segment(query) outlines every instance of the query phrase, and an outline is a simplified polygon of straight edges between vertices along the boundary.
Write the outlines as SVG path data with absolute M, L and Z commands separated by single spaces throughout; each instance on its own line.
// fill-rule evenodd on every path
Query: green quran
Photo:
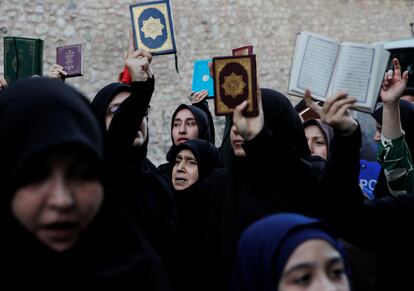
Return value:
M 28 78 L 34 75 L 37 75 L 41 76 L 43 72 L 43 54 L 44 44 L 43 40 L 39 39 L 16 37 L 4 37 L 4 77 L 9 84 L 19 79 Z

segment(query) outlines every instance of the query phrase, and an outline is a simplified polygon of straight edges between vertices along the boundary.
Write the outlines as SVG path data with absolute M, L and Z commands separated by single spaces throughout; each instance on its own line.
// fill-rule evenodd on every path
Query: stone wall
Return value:
M 175 71 L 174 57 L 170 55 L 154 57 L 153 68 L 156 73 L 156 89 L 151 103 L 152 109 L 150 116 L 150 144 L 149 157 L 157 164 L 164 161 L 165 154 L 171 143 L 169 131 L 171 113 L 180 102 L 187 102 L 186 97 L 191 89 L 192 70 L 194 60 L 230 54 L 232 48 L 249 44 L 253 44 L 258 60 L 258 73 L 260 85 L 286 92 L 292 52 L 296 33 L 303 30 L 317 32 L 343 41 L 370 42 L 408 37 L 411 35 L 409 23 L 414 21 L 414 0 L 171 0 L 175 26 L 175 33 L 178 52 L 179 75 Z M 128 30 L 130 26 L 129 5 L 138 1 L 108 0 L 70 0 L 42 1 L 0 0 L 0 37 L 8 35 L 42 38 L 45 42 L 45 58 L 44 73 L 56 59 L 55 47 L 67 44 L 82 43 L 84 47 L 85 68 L 83 77 L 70 79 L 68 83 L 75 85 L 92 98 L 101 87 L 116 80 L 118 72 L 123 68 L 123 58 L 128 42 Z M 217 144 L 221 143 L 220 135 L 222 131 L 223 119 L 217 117 Z M 1 37 L 0 42 L 0 50 L 3 51 L 3 41 Z M 3 53 L 0 53 L 0 62 L 3 63 Z

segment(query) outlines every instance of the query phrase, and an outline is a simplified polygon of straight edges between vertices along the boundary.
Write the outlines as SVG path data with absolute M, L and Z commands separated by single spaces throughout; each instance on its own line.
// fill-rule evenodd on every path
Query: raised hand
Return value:
M 392 59 L 394 70 L 390 70 L 386 72 L 382 86 L 380 95 L 384 105 L 390 103 L 397 102 L 401 96 L 407 85 L 408 79 L 408 71 L 405 71 L 401 76 L 401 67 L 399 62 L 397 58 Z
M 4 89 L 8 86 L 8 84 L 5 78 L 1 75 L 0 76 L 0 91 Z
M 151 69 L 150 64 L 152 60 L 152 55 L 146 51 L 141 49 L 135 50 L 132 33 L 130 29 L 130 38 L 128 50 L 127 54 L 127 58 L 125 60 L 125 64 L 131 76 L 132 81 L 145 81 L 149 78 L 152 78 L 153 74 Z
M 53 64 L 50 68 L 48 73 L 48 77 L 54 79 L 64 79 L 64 77 L 68 74 L 65 70 L 64 72 L 64 67 L 57 64 Z
M 260 89 L 258 89 L 257 98 L 258 96 L 258 104 L 259 114 L 256 116 L 244 116 L 243 113 L 244 109 L 248 106 L 247 100 L 244 101 L 236 107 L 233 113 L 233 124 L 236 128 L 238 133 L 242 136 L 244 140 L 251 140 L 258 135 L 263 128 L 264 124 L 264 115 L 262 106 L 261 93 Z
M 357 127 L 357 123 L 351 116 L 348 109 L 352 109 L 357 99 L 348 96 L 347 92 L 337 92 L 334 96 L 327 98 L 322 106 L 319 105 L 312 101 L 311 91 L 307 89 L 305 92 L 304 97 L 306 105 L 318 114 L 324 122 L 328 124 L 337 130 L 342 136 L 346 136 L 350 135 L 354 132 Z
M 192 104 L 198 103 L 203 101 L 204 100 L 208 97 L 208 90 L 202 90 L 198 92 L 191 92 L 191 93 L 188 97 L 188 98 Z

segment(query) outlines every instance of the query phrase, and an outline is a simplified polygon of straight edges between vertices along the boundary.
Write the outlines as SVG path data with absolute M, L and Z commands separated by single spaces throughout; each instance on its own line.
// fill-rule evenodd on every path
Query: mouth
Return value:
M 242 140 L 236 140 L 235 139 L 234 144 L 240 146 L 244 144 L 244 141 Z
M 58 242 L 62 242 L 66 241 L 71 240 L 78 229 L 79 225 L 75 223 L 71 222 L 57 222 L 59 223 L 55 223 L 47 224 L 41 227 L 41 228 L 45 235 L 51 239 L 52 240 Z
M 189 139 L 185 138 L 179 138 L 177 141 L 177 143 L 183 143 L 187 141 Z
M 188 180 L 182 177 L 176 177 L 175 180 L 175 184 L 178 185 L 182 185 L 186 183 L 187 181 Z

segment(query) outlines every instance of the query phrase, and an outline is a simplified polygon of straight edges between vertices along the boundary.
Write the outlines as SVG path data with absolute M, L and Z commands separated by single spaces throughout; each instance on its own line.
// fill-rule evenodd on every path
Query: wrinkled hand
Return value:
M 319 105 L 312 101 L 312 98 L 310 90 L 305 90 L 304 98 L 307 106 L 318 114 L 324 122 L 336 129 L 342 136 L 349 136 L 357 129 L 358 123 L 350 116 L 349 109 L 353 108 L 356 101 L 356 99 L 352 97 L 348 97 L 348 94 L 344 92 L 337 92 L 334 96 L 327 98 L 322 106 Z
M 258 135 L 263 128 L 264 124 L 264 115 L 262 105 L 261 92 L 258 88 L 257 98 L 258 96 L 258 104 L 259 114 L 256 116 L 244 116 L 243 113 L 244 109 L 248 106 L 247 100 L 244 101 L 236 107 L 233 113 L 233 123 L 236 127 L 238 133 L 242 136 L 244 140 L 251 140 Z
M 204 100 L 208 97 L 208 90 L 201 90 L 203 91 L 195 92 L 193 91 L 188 97 L 188 98 L 192 104 L 198 103 L 203 101 Z
M 68 74 L 64 69 L 64 67 L 57 64 L 53 64 L 50 68 L 48 73 L 48 77 L 54 79 L 64 79 L 64 77 Z
M 0 76 L 0 91 L 4 89 L 8 86 L 8 84 L 5 78 L 1 75 Z
M 381 98 L 384 104 L 385 105 L 390 103 L 397 102 L 406 88 L 408 80 L 408 71 L 405 71 L 401 76 L 401 69 L 400 64 L 397 58 L 395 58 L 392 60 L 394 68 L 394 71 L 390 70 L 387 73 L 386 71 L 381 90 Z

